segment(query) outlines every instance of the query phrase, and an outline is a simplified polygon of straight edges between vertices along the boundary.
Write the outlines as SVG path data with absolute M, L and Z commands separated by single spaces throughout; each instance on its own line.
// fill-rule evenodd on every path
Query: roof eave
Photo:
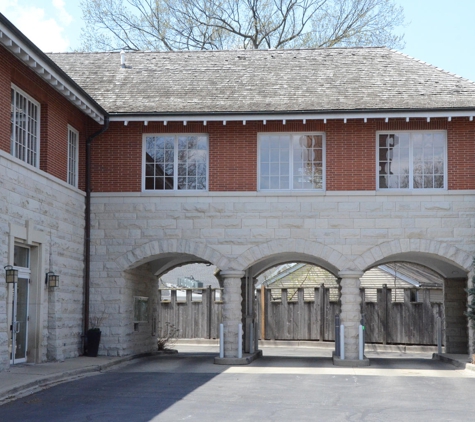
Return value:
M 224 122 L 239 121 L 274 121 L 278 120 L 282 121 L 291 120 L 338 120 L 361 119 L 365 120 L 372 119 L 399 119 L 404 118 L 408 121 L 412 118 L 423 118 L 429 121 L 432 118 L 446 118 L 450 120 L 457 117 L 466 117 L 472 122 L 475 115 L 475 105 L 474 107 L 454 108 L 420 109 L 386 109 L 342 110 L 315 110 L 293 111 L 283 111 L 269 112 L 265 111 L 233 112 L 197 112 L 183 113 L 153 112 L 155 113 L 146 112 L 128 113 L 130 112 L 110 113 L 110 120 L 128 122 L 138 121 L 151 122 L 155 121 L 162 122 L 172 122 L 176 121 L 185 122 L 189 122 L 198 121 L 203 122 L 220 121 Z
M 79 109 L 98 123 L 103 124 L 107 112 L 58 66 L 7 19 L 4 15 L 0 13 L 0 43 L 13 55 L 48 84 Z

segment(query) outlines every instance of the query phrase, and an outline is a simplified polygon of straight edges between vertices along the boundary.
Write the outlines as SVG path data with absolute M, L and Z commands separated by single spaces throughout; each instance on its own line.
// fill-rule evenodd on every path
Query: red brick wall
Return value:
M 470 122 L 467 118 L 460 118 L 447 122 L 448 136 L 448 189 L 453 190 L 475 189 L 475 121 Z
M 40 140 L 40 169 L 64 181 L 67 181 L 67 125 L 69 124 L 79 131 L 80 146 L 83 150 L 85 137 L 92 120 L 80 111 L 6 50 L 0 46 L 0 149 L 10 153 L 10 96 L 11 84 L 14 84 L 40 103 L 41 107 Z M 84 180 L 84 166 L 81 164 L 79 179 Z
M 225 125 L 221 122 L 208 122 L 207 126 L 191 122 L 186 125 L 171 122 L 166 126 L 162 123 L 150 123 L 147 127 L 141 122 L 131 122 L 127 127 L 122 123 L 115 122 L 111 123 L 110 129 L 93 143 L 93 190 L 99 192 L 132 192 L 141 190 L 142 162 L 142 133 L 207 133 L 209 137 L 209 154 L 210 160 L 209 191 L 255 191 L 257 187 L 257 137 L 259 132 L 326 132 L 326 187 L 328 191 L 350 190 L 376 190 L 376 130 L 448 130 L 448 142 L 449 189 L 475 189 L 475 122 L 469 122 L 468 118 L 457 118 L 448 123 L 446 119 L 432 119 L 429 123 L 424 119 L 415 119 L 407 123 L 404 119 L 391 120 L 387 123 L 382 119 L 369 119 L 367 123 L 360 119 L 349 119 L 346 124 L 341 120 L 309 121 L 304 125 L 301 121 L 269 122 L 265 125 L 261 122 L 229 122 Z

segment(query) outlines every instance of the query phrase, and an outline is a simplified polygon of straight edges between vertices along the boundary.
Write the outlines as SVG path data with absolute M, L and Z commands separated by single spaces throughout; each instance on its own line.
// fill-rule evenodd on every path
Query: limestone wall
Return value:
M 144 265 L 140 267 L 124 273 L 108 271 L 101 280 L 98 275 L 92 276 L 91 295 L 91 316 L 104 317 L 101 327 L 102 334 L 99 354 L 111 356 L 121 356 L 132 353 L 144 353 L 156 350 L 157 315 L 157 309 L 158 283 L 157 278 L 153 276 L 148 265 Z M 148 322 L 134 323 L 134 296 L 148 297 Z
M 82 328 L 83 300 L 84 214 L 84 194 L 71 186 L 0 151 L 0 254 L 2 261 L 0 275 L 0 370 L 9 367 L 8 340 L 10 333 L 7 323 L 6 303 L 7 299 L 3 267 L 13 262 L 13 242 L 20 242 L 31 247 L 32 281 L 30 285 L 30 303 L 29 352 L 28 361 L 43 361 L 47 359 L 63 359 L 76 356 L 80 353 Z M 60 276 L 60 287 L 53 291 L 45 287 L 45 273 L 50 269 Z
M 242 194 L 212 193 L 201 195 L 192 195 L 102 194 L 93 194 L 93 228 L 92 232 L 93 252 L 99 265 L 98 270 L 103 271 L 106 262 L 113 263 L 116 259 L 140 246 L 156 240 L 187 240 L 203 243 L 217 252 L 219 256 L 224 256 L 232 260 L 237 258 L 251 247 L 277 239 L 314 241 L 328 246 L 346 257 L 346 261 L 353 261 L 375 246 L 397 239 L 406 240 L 436 241 L 455 246 L 471 255 L 475 252 L 475 191 L 449 191 L 441 194 L 391 194 L 375 192 L 352 192 L 290 195 L 278 194 L 246 193 Z
M 178 193 L 154 195 L 142 193 L 118 194 L 92 194 L 92 219 L 93 286 L 99 286 L 113 296 L 117 304 L 129 301 L 141 284 L 146 291 L 153 276 L 143 264 L 151 261 L 157 256 L 185 254 L 208 260 L 223 270 L 243 270 L 264 257 L 289 251 L 293 251 L 319 257 L 337 271 L 363 271 L 379 260 L 398 253 L 432 255 L 441 262 L 451 262 L 459 272 L 454 278 L 465 277 L 470 267 L 475 250 L 475 191 L 449 191 L 438 194 L 422 193 L 384 193 L 372 192 L 332 192 L 311 194 L 207 193 L 200 195 Z M 143 348 L 132 341 L 133 335 L 130 319 L 119 304 L 119 317 L 109 326 L 115 336 L 111 342 L 103 346 L 112 353 L 127 354 Z M 116 351 L 116 340 L 122 343 Z M 127 273 L 131 268 L 134 279 Z

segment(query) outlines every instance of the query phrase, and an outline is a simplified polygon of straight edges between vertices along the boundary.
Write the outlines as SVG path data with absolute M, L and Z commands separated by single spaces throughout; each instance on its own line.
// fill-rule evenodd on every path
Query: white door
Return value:
M 28 328 L 29 278 L 21 277 L 19 275 L 18 283 L 13 284 L 13 289 L 12 318 L 12 322 L 10 326 L 11 332 L 11 354 L 10 358 L 11 364 L 26 362 L 27 352 Z
M 28 347 L 29 297 L 29 288 L 31 271 L 30 270 L 30 248 L 23 246 L 15 245 L 14 250 L 14 268 L 18 270 L 18 282 L 9 286 L 9 310 L 8 315 L 10 330 L 10 360 L 11 364 L 26 362 Z

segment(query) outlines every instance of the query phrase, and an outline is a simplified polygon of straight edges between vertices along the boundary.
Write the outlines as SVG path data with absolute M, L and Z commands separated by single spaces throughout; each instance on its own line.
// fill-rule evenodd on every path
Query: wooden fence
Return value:
M 339 302 L 335 300 L 335 290 L 321 286 L 313 289 L 313 300 L 309 300 L 308 289 L 299 288 L 296 295 L 292 294 L 292 300 L 288 300 L 288 289 L 282 289 L 280 296 L 275 294 L 275 289 L 262 289 L 262 296 L 257 300 L 261 338 L 279 340 L 303 340 L 334 341 L 335 329 L 335 315 L 339 314 L 340 308 Z M 377 302 L 364 302 L 364 289 L 361 289 L 362 304 L 361 309 L 365 319 L 365 343 L 437 345 L 437 316 L 441 317 L 444 325 L 444 312 L 443 303 L 430 303 L 430 291 L 425 289 L 419 291 L 422 302 L 411 302 L 411 290 L 404 290 L 404 302 L 395 302 L 391 301 L 392 289 L 384 287 L 377 290 Z M 163 293 L 164 289 L 159 289 L 159 335 L 165 336 L 167 332 L 166 322 L 173 324 L 179 331 L 178 338 L 219 338 L 219 325 L 222 321 L 222 289 L 202 288 L 204 289 L 186 289 L 186 299 L 177 300 L 177 290 L 166 290 L 171 293 L 167 299 Z
M 276 289 L 262 289 L 261 294 L 265 299 L 259 301 L 259 309 L 261 328 L 261 338 L 280 340 L 325 340 L 334 341 L 335 330 L 334 325 L 335 316 L 339 313 L 339 302 L 330 300 L 334 289 L 322 287 L 313 289 L 313 300 L 305 300 L 305 291 L 310 289 L 297 288 L 297 294 L 292 296 L 297 300 L 288 301 L 288 289 L 281 289 L 281 295 L 276 296 L 271 295 Z
M 178 329 L 177 338 L 217 338 L 219 335 L 219 325 L 222 320 L 222 289 L 200 288 L 202 289 L 183 289 L 186 293 L 186 300 L 177 300 L 177 290 L 171 289 L 159 289 L 158 294 L 158 301 L 159 305 L 158 314 L 158 335 L 162 337 L 167 336 L 168 328 L 167 323 Z M 169 293 L 169 297 L 165 296 L 165 293 Z
M 419 296 L 423 296 L 421 302 L 411 302 L 411 293 L 410 289 L 404 289 L 404 302 L 393 302 L 391 289 L 385 287 L 377 290 L 377 302 L 366 302 L 362 299 L 362 312 L 365 317 L 365 339 L 366 343 L 400 344 L 437 345 L 437 317 L 441 316 L 442 324 L 445 318 L 443 303 L 430 303 L 430 289 L 419 289 Z M 361 296 L 364 300 L 364 290 Z

